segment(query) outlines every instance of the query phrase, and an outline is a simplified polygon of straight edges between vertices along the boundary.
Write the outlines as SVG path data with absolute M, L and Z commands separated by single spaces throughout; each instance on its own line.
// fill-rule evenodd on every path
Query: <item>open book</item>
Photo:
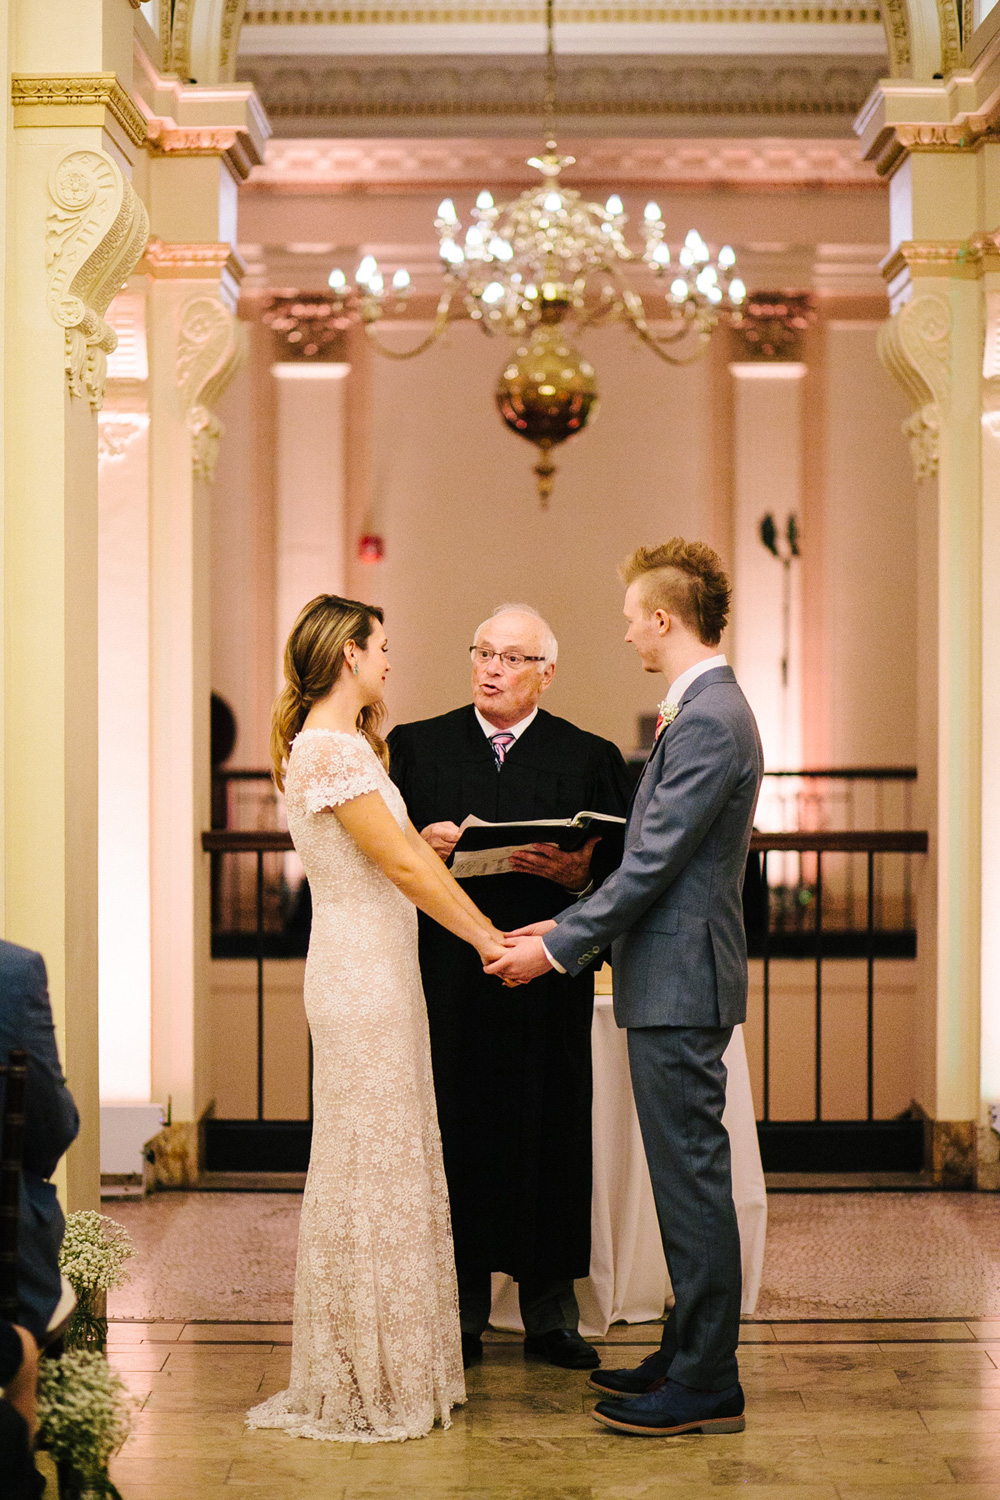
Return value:
M 555 844 L 565 852 L 575 852 L 596 835 L 611 843 L 620 857 L 624 842 L 625 818 L 581 810 L 573 819 L 544 819 L 489 823 L 470 815 L 461 826 L 461 834 L 452 855 L 451 870 L 455 878 L 466 879 L 478 876 L 511 873 L 510 856 L 537 843 Z

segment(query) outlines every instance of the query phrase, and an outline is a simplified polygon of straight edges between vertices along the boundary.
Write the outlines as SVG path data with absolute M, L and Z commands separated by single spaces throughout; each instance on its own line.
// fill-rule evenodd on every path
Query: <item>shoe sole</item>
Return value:
M 627 1392 L 605 1385 L 600 1384 L 596 1378 L 592 1377 L 588 1381 L 588 1385 L 603 1396 L 607 1396 L 626 1401 L 636 1399 L 647 1392 Z
M 733 1434 L 743 1432 L 746 1426 L 745 1417 L 708 1419 L 685 1423 L 670 1427 L 654 1427 L 632 1424 L 609 1417 L 594 1410 L 591 1414 L 596 1421 L 612 1429 L 636 1435 L 651 1437 L 666 1437 L 692 1432 L 700 1432 L 704 1435 L 719 1434 Z

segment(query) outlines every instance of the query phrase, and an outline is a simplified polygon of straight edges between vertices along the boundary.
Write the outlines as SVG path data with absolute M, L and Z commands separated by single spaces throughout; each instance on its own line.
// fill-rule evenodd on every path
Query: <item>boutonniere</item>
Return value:
M 656 727 L 656 739 L 660 734 L 675 719 L 679 711 L 679 704 L 663 700 L 658 706 L 658 715 Z

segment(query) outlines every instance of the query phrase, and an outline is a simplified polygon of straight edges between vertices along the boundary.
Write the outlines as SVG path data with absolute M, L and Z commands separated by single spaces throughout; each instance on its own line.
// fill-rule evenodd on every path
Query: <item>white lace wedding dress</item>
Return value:
M 285 786 L 289 827 L 310 883 L 314 916 L 305 976 L 305 1004 L 314 1050 L 312 1149 L 299 1230 L 290 1387 L 249 1412 L 249 1426 L 284 1429 L 304 1437 L 356 1443 L 401 1440 L 426 1435 L 437 1420 L 448 1427 L 450 1407 L 465 1400 L 451 1226 L 432 1079 L 427 1018 L 418 965 L 416 910 L 361 850 L 329 809 L 376 789 L 402 827 L 407 817 L 403 799 L 363 737 L 317 729 L 300 732 L 292 747 Z

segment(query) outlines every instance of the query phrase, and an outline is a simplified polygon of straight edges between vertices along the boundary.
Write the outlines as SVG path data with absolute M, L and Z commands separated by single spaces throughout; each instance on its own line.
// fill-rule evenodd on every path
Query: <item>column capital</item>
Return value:
M 159 280 L 218 280 L 234 302 L 246 271 L 245 262 L 229 242 L 185 243 L 166 243 L 155 237 L 149 240 L 142 258 L 136 267 L 137 271 Z
M 135 88 L 140 108 L 147 121 L 148 149 L 153 157 L 220 156 L 237 182 L 246 180 L 252 167 L 262 162 L 271 126 L 254 87 L 248 84 L 212 85 L 183 84 L 177 77 L 161 77 L 144 53 L 136 52 Z
M 143 146 L 147 135 L 146 119 L 115 72 L 63 74 L 13 73 L 11 77 L 11 96 L 15 128 L 59 128 L 94 125 L 114 131 L 116 126 L 133 147 Z

